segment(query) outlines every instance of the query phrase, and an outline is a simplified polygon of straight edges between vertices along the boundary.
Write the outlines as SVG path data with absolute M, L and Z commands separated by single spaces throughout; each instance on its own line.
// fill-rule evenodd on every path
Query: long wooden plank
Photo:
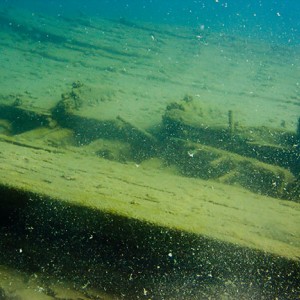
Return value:
M 151 224 L 192 233 L 245 247 L 264 251 L 298 261 L 300 254 L 300 204 L 257 195 L 244 190 L 208 181 L 180 177 L 159 169 L 152 169 L 142 165 L 126 165 L 69 151 L 58 152 L 24 146 L 0 141 L 0 186 L 7 186 L 46 196 L 60 201 L 91 208 L 116 215 L 137 219 Z

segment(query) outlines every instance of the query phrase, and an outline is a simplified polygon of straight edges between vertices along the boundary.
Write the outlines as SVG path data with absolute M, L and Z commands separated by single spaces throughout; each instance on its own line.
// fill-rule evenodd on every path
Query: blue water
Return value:
M 0 6 L 12 6 L 28 9 L 35 13 L 46 13 L 58 16 L 69 16 L 81 14 L 92 16 L 98 16 L 108 18 L 125 18 L 131 20 L 144 21 L 158 23 L 177 24 L 181 26 L 200 26 L 218 31 L 222 30 L 231 33 L 243 34 L 251 38 L 260 38 L 275 42 L 290 44 L 299 44 L 300 38 L 300 1 L 296 0 L 277 1 L 271 0 L 241 1 L 243 0 L 207 0 L 203 1 L 197 0 L 170 0 L 166 1 L 160 0 L 95 0 L 86 1 L 82 0 L 78 1 L 72 0 L 54 0 L 50 1 L 34 0 L 29 1 L 19 0 L 1 0 Z

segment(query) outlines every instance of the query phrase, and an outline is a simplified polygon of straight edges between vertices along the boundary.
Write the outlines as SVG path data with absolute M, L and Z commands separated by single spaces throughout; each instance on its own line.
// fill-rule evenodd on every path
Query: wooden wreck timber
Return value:
M 237 123 L 233 125 L 233 112 L 229 111 L 228 116 L 217 109 L 208 108 L 198 102 L 193 101 L 192 97 L 185 97 L 182 101 L 174 102 L 167 106 L 166 112 L 163 116 L 163 122 L 160 138 L 165 141 L 166 147 L 164 158 L 171 163 L 176 163 L 183 174 L 206 179 L 213 178 L 221 182 L 240 185 L 247 189 L 271 196 L 286 199 L 294 200 L 299 202 L 300 198 L 299 186 L 300 160 L 299 144 L 296 132 L 292 132 L 264 127 L 245 127 Z
M 106 274 L 101 265 L 103 257 L 121 273 L 124 257 L 141 268 L 151 265 L 150 274 L 157 265 L 163 273 L 170 268 L 170 258 L 174 256 L 173 269 L 190 272 L 197 266 L 200 276 L 210 276 L 207 270 L 212 268 L 221 281 L 238 280 L 243 283 L 246 277 L 250 287 L 254 281 L 272 280 L 273 285 L 284 294 L 287 287 L 294 292 L 299 278 L 300 238 L 300 220 L 299 185 L 296 176 L 285 167 L 298 159 L 296 150 L 289 146 L 294 137 L 289 133 L 277 135 L 266 147 L 287 154 L 275 165 L 253 157 L 248 157 L 244 151 L 249 147 L 249 139 L 243 137 L 247 131 L 233 126 L 233 113 L 229 114 L 229 122 L 206 126 L 201 123 L 206 121 L 204 109 L 196 110 L 193 101 L 189 99 L 170 104 L 167 108 L 159 131 L 152 133 L 140 128 L 117 115 L 88 116 L 89 104 L 95 105 L 81 85 L 75 84 L 69 94 L 65 94 L 51 112 L 38 112 L 12 103 L 2 104 L 0 146 L 0 190 L 1 222 L 5 225 L 15 222 L 24 228 L 24 240 L 20 241 L 26 251 L 29 264 L 44 269 L 44 256 L 37 254 L 43 246 L 58 261 L 57 265 L 64 274 L 73 266 L 73 271 L 78 268 L 70 259 L 70 253 L 76 256 L 77 248 L 85 258 L 86 247 L 80 241 L 88 236 L 93 238 L 93 246 L 89 245 L 88 253 L 93 253 L 101 262 L 85 264 L 82 257 L 80 270 L 96 286 L 100 274 Z M 72 250 L 69 246 L 58 258 L 52 243 L 56 245 L 58 236 L 64 244 L 76 245 Z M 17 242 L 9 241 L 16 249 L 11 252 L 5 251 L 9 261 L 20 246 Z M 250 142 L 260 145 L 259 138 L 267 133 L 262 129 L 263 135 L 256 134 L 257 139 Z M 279 273 L 282 278 L 287 277 L 286 286 L 278 278 Z M 231 151 L 234 145 L 242 145 L 235 151 Z M 21 121 L 14 122 L 15 116 L 21 116 Z M 213 119 L 214 111 L 206 116 Z M 22 121 L 27 125 L 22 128 Z
M 18 191 L 52 199 L 61 203 L 94 209 L 110 214 L 138 220 L 149 223 L 153 226 L 159 226 L 191 233 L 249 248 L 260 250 L 294 260 L 298 260 L 300 253 L 300 204 L 257 195 L 241 189 L 203 180 L 179 177 L 162 171 L 144 168 L 133 164 L 127 165 L 101 159 L 66 150 L 59 153 L 53 148 L 52 152 L 48 148 L 42 149 L 28 143 L 15 145 L 10 139 L 9 143 L 2 139 L 0 145 L 1 191 L 8 189 L 13 193 Z M 22 206 L 22 198 L 16 205 Z
M 196 271 L 201 290 L 214 287 L 215 293 L 221 293 L 227 290 L 226 282 L 232 282 L 236 286 L 260 287 L 261 282 L 268 282 L 272 288 L 264 288 L 263 295 L 284 295 L 297 293 L 300 276 L 299 270 L 300 262 L 300 204 L 294 202 L 257 195 L 242 189 L 210 181 L 173 175 L 166 171 L 133 164 L 123 164 L 68 150 L 56 151 L 58 149 L 18 140 L 15 144 L 14 139 L 1 138 L 0 147 L 0 208 L 1 222 L 6 226 L 17 226 L 18 238 L 6 241 L 10 235 L 4 237 L 0 250 L 6 262 L 28 270 L 37 270 L 71 279 L 74 275 L 82 286 L 88 281 L 91 286 L 100 287 L 117 294 L 125 290 L 134 295 L 134 287 L 148 285 L 154 291 L 168 273 L 169 282 L 168 288 L 173 292 L 172 287 L 179 279 L 180 273 L 194 277 Z M 129 279 L 133 271 L 142 273 L 134 280 L 131 292 Z M 211 282 L 203 287 L 202 282 L 206 282 L 211 278 Z M 17 225 L 8 225 L 12 222 Z

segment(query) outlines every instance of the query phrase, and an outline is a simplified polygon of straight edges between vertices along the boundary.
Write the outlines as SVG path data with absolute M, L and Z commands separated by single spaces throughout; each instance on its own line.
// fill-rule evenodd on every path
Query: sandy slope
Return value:
M 13 11 L 0 14 L 4 25 L 1 31 L 1 95 L 22 94 L 23 104 L 38 109 L 48 109 L 54 106 L 73 81 L 79 80 L 89 85 L 97 91 L 96 97 L 102 105 L 92 107 L 84 113 L 88 116 L 107 113 L 111 110 L 138 125 L 145 128 L 159 122 L 166 103 L 180 99 L 187 93 L 204 104 L 216 105 L 225 111 L 231 109 L 235 111 L 236 119 L 240 124 L 265 125 L 276 127 L 284 127 L 295 131 L 299 110 L 299 48 L 292 46 L 274 45 L 255 40 L 192 28 L 185 28 L 144 24 L 135 24 L 123 19 L 117 22 L 100 19 L 75 19 L 51 18 L 22 12 Z

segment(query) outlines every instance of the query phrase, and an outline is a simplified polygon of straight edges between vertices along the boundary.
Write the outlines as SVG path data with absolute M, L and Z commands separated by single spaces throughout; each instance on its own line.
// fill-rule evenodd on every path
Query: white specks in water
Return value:
M 194 157 L 194 154 L 196 153 L 189 151 L 188 152 L 189 157 Z

